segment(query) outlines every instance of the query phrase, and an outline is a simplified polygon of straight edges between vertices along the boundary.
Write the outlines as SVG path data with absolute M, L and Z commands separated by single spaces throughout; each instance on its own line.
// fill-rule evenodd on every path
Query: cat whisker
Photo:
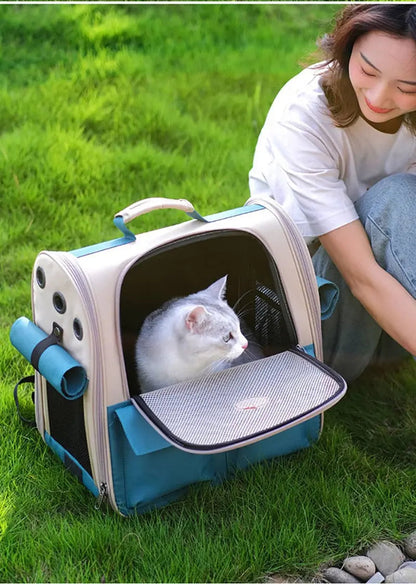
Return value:
M 235 310 L 235 306 L 239 305 L 237 304 L 239 303 L 246 299 L 246 297 L 255 293 L 256 291 L 256 289 L 252 288 L 245 292 L 238 298 L 233 307 L 233 310 Z
M 240 305 L 238 305 L 238 303 L 235 304 L 233 309 L 238 315 L 246 313 L 252 310 L 253 304 L 253 302 L 249 300 L 245 303 Z
M 236 313 L 241 322 L 243 320 L 245 319 L 245 318 L 253 314 L 252 308 L 250 307 L 246 308 L 248 309 L 242 310 L 241 310 L 237 313 Z
M 250 360 L 254 360 L 253 361 L 258 359 L 261 358 L 261 355 L 255 353 L 255 352 L 248 349 L 246 349 L 244 353 L 245 356 L 250 358 Z M 260 346 L 259 347 L 260 349 Z
M 233 309 L 239 317 L 242 314 L 247 313 L 247 310 L 251 310 L 253 305 L 253 299 L 248 297 L 254 294 L 256 290 L 250 289 L 237 299 L 233 306 Z
M 222 365 L 229 363 L 229 360 L 225 359 L 222 359 L 215 362 L 215 370 L 213 371 L 219 371 L 223 369 Z M 212 368 L 212 364 L 209 364 L 203 371 L 202 369 L 201 375 L 208 375 L 213 372 Z
M 261 350 L 262 348 L 262 344 L 258 342 L 255 338 L 249 338 L 249 346 L 252 348 L 256 348 Z

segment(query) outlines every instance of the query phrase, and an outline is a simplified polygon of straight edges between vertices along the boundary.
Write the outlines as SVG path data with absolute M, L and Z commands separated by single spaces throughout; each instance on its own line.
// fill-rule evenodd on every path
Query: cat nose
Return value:
M 241 346 L 243 350 L 247 349 L 248 345 L 248 343 L 246 340 Z

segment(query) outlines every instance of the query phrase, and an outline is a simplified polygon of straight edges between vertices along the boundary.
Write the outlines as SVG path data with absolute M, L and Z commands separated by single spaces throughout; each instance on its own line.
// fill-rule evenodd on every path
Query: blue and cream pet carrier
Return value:
M 107 498 L 113 508 L 124 515 L 144 511 L 179 497 L 186 486 L 201 481 L 218 481 L 254 463 L 303 449 L 318 440 L 322 427 L 324 411 L 336 403 L 346 391 L 345 381 L 322 363 L 320 296 L 308 249 L 291 220 L 274 200 L 250 200 L 241 208 L 202 218 L 188 201 L 154 198 L 139 201 L 116 215 L 114 221 L 123 234 L 120 238 L 74 251 L 42 251 L 35 261 L 32 279 L 32 321 L 22 317 L 11 326 L 11 343 L 34 365 L 36 426 L 45 442 L 96 497 Z M 169 299 L 199 291 L 227 273 L 227 301 L 231 307 L 244 297 L 245 321 L 263 350 L 264 357 L 211 375 L 141 394 L 135 368 L 135 341 L 145 317 Z M 160 208 L 176 208 L 188 213 L 192 220 L 135 236 L 126 224 L 141 214 Z

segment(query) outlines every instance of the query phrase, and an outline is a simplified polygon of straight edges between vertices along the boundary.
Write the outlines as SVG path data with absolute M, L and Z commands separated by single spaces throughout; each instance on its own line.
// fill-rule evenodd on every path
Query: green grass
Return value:
M 37 254 L 43 249 L 68 250 L 118 236 L 112 224 L 112 214 L 138 199 L 151 196 L 188 197 L 202 214 L 238 206 L 248 198 L 247 176 L 258 134 L 273 97 L 284 82 L 299 70 L 299 62 L 315 49 L 316 36 L 326 30 L 337 6 L 327 5 L 136 6 L 0 6 L 0 273 L 0 582 L 135 582 L 240 582 L 260 581 L 273 572 L 309 580 L 322 563 L 335 562 L 383 536 L 397 541 L 415 528 L 416 493 L 415 365 L 410 361 L 399 372 L 384 375 L 373 371 L 351 386 L 346 397 L 326 415 L 322 438 L 312 449 L 254 467 L 219 486 L 194 485 L 184 499 L 143 516 L 124 519 L 107 509 L 95 511 L 93 497 L 66 472 L 35 431 L 19 424 L 12 395 L 13 384 L 31 369 L 9 344 L 8 331 L 15 318 L 30 314 L 30 273 Z M 137 233 L 183 220 L 179 212 L 159 211 L 137 219 L 132 226 Z M 31 413 L 30 400 L 25 400 L 25 412 Z

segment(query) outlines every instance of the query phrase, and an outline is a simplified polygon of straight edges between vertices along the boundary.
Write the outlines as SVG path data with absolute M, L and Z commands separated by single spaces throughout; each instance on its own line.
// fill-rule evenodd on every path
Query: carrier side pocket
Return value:
M 129 401 L 109 407 L 108 411 L 109 429 L 114 491 L 117 506 L 122 514 L 127 515 L 136 512 L 144 512 L 152 508 L 163 506 L 183 495 L 183 490 L 191 484 L 203 481 L 222 481 L 227 473 L 225 455 L 208 456 L 191 454 L 174 447 L 157 432 L 149 424 Z

